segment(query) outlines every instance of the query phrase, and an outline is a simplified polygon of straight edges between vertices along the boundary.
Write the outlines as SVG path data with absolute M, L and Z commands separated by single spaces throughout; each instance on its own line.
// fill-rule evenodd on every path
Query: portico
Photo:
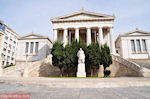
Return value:
M 64 46 L 68 43 L 70 44 L 74 38 L 75 39 L 80 40 L 88 45 L 92 43 L 93 42 L 97 42 L 101 45 L 105 44 L 106 43 L 110 48 L 112 53 L 115 53 L 115 46 L 113 36 L 113 26 L 114 18 L 116 18 L 112 15 L 96 14 L 98 13 L 89 12 L 85 11 L 82 9 L 81 11 L 68 15 L 60 17 L 54 18 L 51 19 L 51 20 L 53 24 L 53 41 L 59 41 L 63 43 L 64 45 Z

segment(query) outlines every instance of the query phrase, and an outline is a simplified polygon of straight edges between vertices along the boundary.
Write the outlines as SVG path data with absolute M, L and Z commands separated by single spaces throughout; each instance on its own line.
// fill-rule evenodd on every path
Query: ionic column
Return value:
M 110 27 L 110 43 L 111 53 L 115 54 L 116 53 L 115 49 L 115 46 L 113 34 L 113 27 Z
M 149 57 L 148 57 L 150 60 L 150 40 L 146 39 L 146 48 L 149 55 Z
M 102 45 L 103 45 L 103 34 L 102 27 L 99 27 L 99 31 L 98 35 L 99 39 L 99 44 Z
M 69 37 L 68 38 L 69 44 L 71 44 L 71 32 L 72 34 L 71 30 L 69 33 Z
M 144 52 L 143 49 L 142 39 L 140 39 L 140 42 L 141 52 Z
M 76 28 L 75 31 L 75 40 L 76 38 L 79 42 L 79 28 Z
M 53 42 L 57 41 L 57 29 L 53 29 Z
M 91 28 L 87 28 L 87 46 L 91 44 Z
M 63 39 L 64 47 L 67 43 L 67 28 L 65 28 L 64 31 L 63 35 Z

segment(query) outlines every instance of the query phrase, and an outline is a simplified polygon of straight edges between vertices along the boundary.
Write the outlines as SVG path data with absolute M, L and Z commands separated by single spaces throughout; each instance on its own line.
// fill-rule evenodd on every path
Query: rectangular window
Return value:
M 29 42 L 26 42 L 25 54 L 26 53 L 28 53 L 29 46 Z
M 8 37 L 6 35 L 5 39 L 8 40 Z
M 140 52 L 141 52 L 141 47 L 140 40 L 136 40 L 137 46 L 137 51 Z
M 10 56 L 7 56 L 8 61 L 10 58 Z
M 7 62 L 6 65 L 9 65 L 9 62 Z
M 36 42 L 35 48 L 35 52 L 37 55 L 38 52 L 39 42 Z
M 143 50 L 144 51 L 146 52 L 147 51 L 146 42 L 145 40 L 142 40 Z
M 135 44 L 134 40 L 131 40 L 131 42 L 132 52 L 133 52 L 137 51 L 135 49 Z
M 6 64 L 5 63 L 5 61 L 2 61 L 2 65 Z
M 31 42 L 30 49 L 30 53 L 33 53 L 33 50 L 34 44 L 35 43 Z
M 8 53 L 10 53 L 10 50 L 8 50 Z

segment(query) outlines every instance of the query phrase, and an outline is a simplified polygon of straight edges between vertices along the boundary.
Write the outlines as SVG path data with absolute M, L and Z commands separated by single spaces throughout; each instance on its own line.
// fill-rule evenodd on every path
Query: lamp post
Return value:
M 28 54 L 26 54 L 26 67 L 24 69 L 23 77 L 28 77 Z
M 26 54 L 26 68 L 28 65 L 28 54 Z

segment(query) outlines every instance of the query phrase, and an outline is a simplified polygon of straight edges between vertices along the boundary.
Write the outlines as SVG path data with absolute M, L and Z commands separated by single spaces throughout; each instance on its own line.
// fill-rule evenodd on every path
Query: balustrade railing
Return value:
M 133 62 L 120 57 L 121 56 L 117 56 L 112 54 L 112 59 L 115 61 L 119 62 L 119 63 L 124 65 L 128 67 L 129 68 L 133 69 L 133 70 L 138 72 L 143 68 L 141 66 Z

